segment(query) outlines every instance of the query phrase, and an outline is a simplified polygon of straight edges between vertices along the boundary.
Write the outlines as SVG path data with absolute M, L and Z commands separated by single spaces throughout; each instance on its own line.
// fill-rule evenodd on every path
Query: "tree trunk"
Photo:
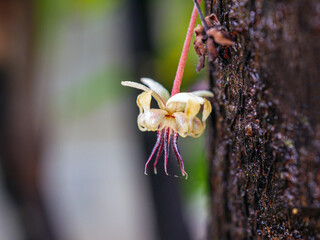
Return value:
M 213 63 L 209 63 L 210 72 L 209 76 L 211 87 L 215 95 L 213 102 L 213 112 L 211 120 L 210 145 L 211 222 L 209 228 L 209 239 L 320 239 L 320 120 L 320 70 L 319 66 L 320 58 L 320 2 L 315 0 L 291 0 L 273 1 L 267 0 L 223 1 L 206 0 L 207 15 L 212 12 L 216 13 L 220 22 L 235 36 L 236 46 L 227 48 L 222 47 L 219 51 L 220 59 Z

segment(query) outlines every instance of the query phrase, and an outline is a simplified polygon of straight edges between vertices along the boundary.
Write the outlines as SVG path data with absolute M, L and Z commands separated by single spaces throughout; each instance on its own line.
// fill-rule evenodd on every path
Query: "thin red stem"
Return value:
M 173 85 L 171 95 L 172 96 L 180 92 L 180 88 L 185 67 L 189 49 L 193 33 L 194 28 L 196 23 L 197 15 L 197 10 L 196 6 L 194 6 L 189 25 L 186 37 L 183 48 L 178 66 L 178 67 Z M 200 1 L 202 0 L 198 0 L 198 3 L 202 2 Z

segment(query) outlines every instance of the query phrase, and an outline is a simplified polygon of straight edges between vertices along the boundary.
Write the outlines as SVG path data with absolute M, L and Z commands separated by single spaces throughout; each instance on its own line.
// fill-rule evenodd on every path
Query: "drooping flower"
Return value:
M 202 134 L 206 126 L 205 122 L 212 110 L 210 102 L 203 97 L 212 97 L 213 93 L 209 91 L 196 91 L 188 93 L 184 92 L 178 93 L 170 97 L 169 92 L 159 83 L 149 78 L 142 78 L 141 81 L 144 85 L 139 83 L 128 81 L 121 82 L 122 85 L 142 90 L 145 91 L 138 95 L 137 102 L 140 112 L 137 120 L 138 126 L 141 131 L 157 131 L 157 140 L 149 158 L 145 165 L 145 174 L 147 174 L 147 167 L 158 148 L 158 150 L 154 164 L 154 172 L 157 173 L 156 166 L 164 148 L 164 169 L 166 174 L 168 175 L 167 168 L 167 164 L 169 153 L 170 142 L 172 141 L 173 150 L 177 158 L 180 169 L 183 176 L 187 177 L 187 174 L 184 168 L 183 160 L 177 146 L 177 140 L 178 136 L 185 137 L 189 136 L 198 137 Z M 155 99 L 160 109 L 151 108 L 151 103 L 152 97 Z M 201 110 L 202 106 L 202 114 L 201 121 L 197 116 Z

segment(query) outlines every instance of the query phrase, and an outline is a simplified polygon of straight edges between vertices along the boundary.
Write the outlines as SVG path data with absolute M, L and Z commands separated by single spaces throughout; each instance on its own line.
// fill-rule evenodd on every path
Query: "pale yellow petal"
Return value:
M 150 110 L 151 100 L 152 90 L 148 90 L 150 91 L 144 92 L 142 93 L 137 96 L 137 100 L 136 102 L 139 108 L 141 114 L 142 113 L 149 112 Z
M 142 90 L 147 92 L 147 91 L 151 90 L 151 89 L 142 84 L 136 82 L 128 81 L 123 81 L 122 80 L 121 85 L 130 87 Z
M 204 102 L 204 99 L 195 95 L 192 93 L 180 92 L 182 93 L 178 93 L 171 97 L 169 99 L 166 104 L 167 106 L 172 103 L 176 102 L 187 103 L 189 99 L 191 99 L 200 103 L 201 104 L 205 103 Z
M 124 86 L 126 86 L 142 90 L 146 92 L 151 91 L 151 95 L 154 97 L 158 104 L 161 109 L 165 109 L 165 104 L 164 100 L 160 97 L 160 95 L 151 89 L 142 84 L 130 81 L 123 81 L 120 83 Z
M 204 123 L 210 114 L 212 110 L 211 103 L 207 100 L 205 98 L 205 101 L 203 109 L 202 118 L 202 120 Z
M 150 111 L 151 97 L 151 90 L 148 91 L 140 94 L 139 94 L 136 101 L 139 108 L 139 113 L 137 121 L 138 127 L 140 131 L 147 131 L 147 128 L 145 122 L 145 114 Z
M 187 103 L 189 99 L 195 99 L 193 100 L 198 101 L 203 98 L 201 98 L 194 95 L 190 93 L 177 93 L 177 94 L 173 96 L 167 101 L 166 106 L 167 111 L 172 114 L 172 113 L 177 112 L 182 112 L 185 110 L 186 106 Z
M 190 92 L 193 94 L 199 97 L 213 97 L 214 95 L 211 91 L 203 90 L 198 90 L 200 91 L 196 91 Z
M 184 112 L 186 105 L 186 103 L 176 102 L 170 102 L 172 103 L 168 104 L 166 108 L 169 113 L 173 114 L 175 112 Z
M 195 137 L 200 137 L 202 134 L 206 126 L 205 123 L 201 123 L 200 119 L 196 117 L 193 120 L 192 126 L 193 125 L 192 131 L 190 132 L 190 136 Z
M 191 93 L 186 93 L 182 92 L 184 93 L 179 93 L 173 96 L 167 101 L 166 106 L 167 109 L 169 113 L 184 111 L 189 100 L 190 100 L 195 103 L 202 104 L 204 103 L 204 98 L 200 97 L 197 96 Z
M 165 88 L 159 83 L 150 78 L 141 78 L 141 82 L 148 86 L 149 88 L 155 92 L 161 97 L 165 104 L 170 97 L 170 95 L 167 89 Z
M 186 114 L 182 112 L 177 112 L 172 115 L 175 117 L 175 121 L 177 129 L 178 130 L 174 130 L 182 137 L 184 137 L 188 136 L 189 132 L 188 121 Z
M 149 91 L 141 93 L 137 98 L 137 104 L 139 108 L 140 112 L 140 113 L 137 120 L 138 126 L 141 131 L 156 131 L 163 120 L 167 113 L 165 110 L 159 109 L 151 109 L 150 104 L 151 106 L 151 100 L 152 90 L 149 90 Z
M 178 130 L 176 122 L 174 117 L 167 115 L 164 119 L 160 126 L 158 127 L 161 129 L 169 127 L 170 128 L 174 131 L 177 132 Z
M 142 131 L 147 131 L 147 128 L 145 122 L 145 115 L 143 112 L 141 115 L 140 113 L 137 119 L 137 122 L 139 130 Z
M 152 109 L 147 113 L 145 115 L 145 125 L 148 131 L 155 131 L 159 130 L 159 126 L 163 121 L 165 117 L 167 114 L 167 112 L 163 110 L 159 109 Z
M 186 105 L 185 112 L 187 118 L 191 120 L 192 119 L 199 113 L 201 107 L 200 103 L 196 101 L 192 98 L 190 98 L 187 103 Z

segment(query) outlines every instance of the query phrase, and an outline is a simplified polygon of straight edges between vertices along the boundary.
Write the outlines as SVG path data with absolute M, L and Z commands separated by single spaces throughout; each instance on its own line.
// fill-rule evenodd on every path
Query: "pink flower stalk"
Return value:
M 183 48 L 179 62 L 175 78 L 172 89 L 171 96 L 175 95 L 175 94 L 180 92 L 180 88 L 185 67 L 188 54 L 190 47 L 191 41 L 197 18 L 197 8 L 198 7 L 194 6 L 190 21 L 185 40 Z M 202 0 L 198 0 L 198 3 L 202 2 L 200 1 Z

